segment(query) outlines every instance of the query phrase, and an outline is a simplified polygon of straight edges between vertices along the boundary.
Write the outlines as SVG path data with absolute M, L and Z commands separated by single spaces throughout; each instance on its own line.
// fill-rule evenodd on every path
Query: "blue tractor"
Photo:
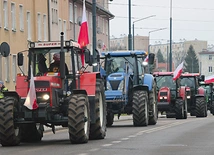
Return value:
M 134 126 L 141 126 L 154 125 L 157 123 L 158 115 L 157 106 L 157 102 L 156 83 L 155 79 L 152 74 L 145 73 L 145 58 L 148 58 L 147 64 L 153 64 L 155 55 L 151 52 L 147 57 L 147 53 L 144 51 L 112 51 L 110 52 L 106 52 L 102 53 L 104 60 L 104 71 L 101 66 L 101 73 L 103 73 L 105 80 L 105 86 L 106 90 L 105 91 L 107 107 L 107 126 L 112 126 L 114 119 L 114 114 L 118 114 L 118 120 L 121 114 L 133 114 L 133 122 Z

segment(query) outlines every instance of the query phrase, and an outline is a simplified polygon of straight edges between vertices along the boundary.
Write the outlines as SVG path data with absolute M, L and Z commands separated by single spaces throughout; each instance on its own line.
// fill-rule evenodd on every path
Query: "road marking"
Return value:
M 100 150 L 99 148 L 95 148 L 88 151 L 93 152 Z
M 111 144 L 105 144 L 101 146 L 106 147 L 113 145 Z
M 128 140 L 130 138 L 121 138 L 121 140 Z
M 80 155 L 88 155 L 88 153 L 80 153 L 82 154 L 77 154 Z
M 132 138 L 138 136 L 136 135 L 132 135 L 128 136 L 128 137 Z
M 116 144 L 122 142 L 120 141 L 112 141 L 112 143 Z

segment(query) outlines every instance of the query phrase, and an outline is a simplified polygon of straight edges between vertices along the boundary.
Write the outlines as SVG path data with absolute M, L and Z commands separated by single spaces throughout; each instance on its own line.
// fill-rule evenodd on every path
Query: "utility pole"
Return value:
M 131 0 L 129 0 L 129 6 L 128 4 L 129 8 L 129 28 L 128 41 L 128 50 L 132 50 L 132 40 L 131 27 Z
M 170 49 L 169 53 L 170 51 L 169 56 L 169 60 L 170 70 L 169 70 L 171 73 L 172 69 L 172 0 L 170 0 Z

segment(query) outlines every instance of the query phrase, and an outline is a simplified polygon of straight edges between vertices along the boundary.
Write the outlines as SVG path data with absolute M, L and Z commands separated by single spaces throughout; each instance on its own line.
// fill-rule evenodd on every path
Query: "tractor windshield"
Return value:
M 194 77 L 183 77 L 181 80 L 180 84 L 182 85 L 180 86 L 186 86 L 191 88 L 195 88 L 195 81 L 194 83 L 195 79 Z
M 156 77 L 157 81 L 157 86 L 159 90 L 161 87 L 169 87 L 171 89 L 176 89 L 176 84 L 173 80 L 173 78 L 170 74 L 170 76 L 158 76 Z
M 52 49 L 48 48 L 46 49 L 34 49 L 32 52 L 32 58 L 31 64 L 33 67 L 33 71 L 34 69 L 35 76 L 40 76 L 48 72 L 59 72 L 60 53 L 60 49 Z M 71 53 L 69 50 L 65 52 L 65 73 L 68 74 L 72 74 L 72 64 L 71 57 Z M 76 63 L 75 64 L 75 68 L 76 72 L 82 65 L 80 56 L 76 51 L 75 56 L 75 62 L 78 62 Z
M 128 72 L 131 72 L 129 73 L 133 72 L 134 68 L 134 65 L 132 65 L 136 63 L 134 63 L 135 59 L 132 57 L 109 57 L 111 58 L 107 58 L 106 61 L 105 68 L 107 76 L 108 75 L 112 73 L 121 72 L 125 72 L 126 64 L 127 62 L 128 68 Z

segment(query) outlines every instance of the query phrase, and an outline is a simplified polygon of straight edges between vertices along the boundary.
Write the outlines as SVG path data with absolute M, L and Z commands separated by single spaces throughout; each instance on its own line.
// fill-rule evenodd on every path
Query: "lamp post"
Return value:
M 132 48 L 134 51 L 134 43 L 135 45 L 134 40 L 134 25 L 135 23 L 140 21 L 146 19 L 153 17 L 157 16 L 156 15 L 153 15 L 139 19 L 135 21 L 133 21 L 133 26 L 132 24 L 133 32 L 132 40 L 133 44 L 133 48 Z
M 169 59 L 170 71 L 172 71 L 172 0 L 170 0 L 170 49 L 169 53 L 170 51 L 169 55 Z
M 150 52 L 150 35 L 151 33 L 163 30 L 168 29 L 166 28 L 159 28 L 161 29 L 156 29 L 151 31 L 150 30 L 148 35 L 149 39 L 148 37 L 149 42 L 148 49 L 148 55 Z M 148 70 L 150 73 L 150 65 L 148 65 Z

